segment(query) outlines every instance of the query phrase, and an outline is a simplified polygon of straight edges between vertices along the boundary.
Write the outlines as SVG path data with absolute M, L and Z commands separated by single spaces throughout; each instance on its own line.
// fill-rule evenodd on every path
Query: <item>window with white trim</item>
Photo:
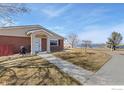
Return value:
M 50 45 L 53 46 L 58 46 L 58 40 L 50 40 Z

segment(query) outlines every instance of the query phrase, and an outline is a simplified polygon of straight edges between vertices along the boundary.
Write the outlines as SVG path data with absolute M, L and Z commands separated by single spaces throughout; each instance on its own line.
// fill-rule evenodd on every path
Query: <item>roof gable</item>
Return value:
M 52 34 L 54 36 L 58 36 L 56 37 L 63 38 L 63 39 L 65 38 L 49 30 L 42 26 L 38 25 L 26 25 L 24 26 L 16 26 L 2 27 L 0 29 L 0 35 L 4 35 L 15 36 L 26 36 L 28 32 L 32 31 L 43 30 L 47 32 L 48 33 Z

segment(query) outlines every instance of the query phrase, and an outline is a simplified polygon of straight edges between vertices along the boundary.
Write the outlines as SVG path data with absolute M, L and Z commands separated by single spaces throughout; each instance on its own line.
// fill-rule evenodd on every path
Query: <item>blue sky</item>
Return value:
M 105 43 L 107 39 L 113 31 L 115 31 L 120 32 L 123 36 L 124 38 L 124 4 L 27 4 L 27 7 L 31 8 L 31 12 L 28 14 L 15 15 L 13 18 L 14 18 L 16 25 L 30 25 L 39 24 L 61 35 L 66 37 L 67 35 L 71 33 L 75 33 L 78 34 L 80 40 L 92 40 L 93 43 Z M 124 40 L 121 42 L 124 43 Z

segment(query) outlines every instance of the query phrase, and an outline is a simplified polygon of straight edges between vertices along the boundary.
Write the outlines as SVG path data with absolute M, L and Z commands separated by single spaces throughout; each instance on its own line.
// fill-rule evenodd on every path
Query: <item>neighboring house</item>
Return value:
M 14 54 L 19 53 L 20 46 L 25 46 L 28 52 L 31 52 L 31 54 L 34 54 L 41 51 L 41 52 L 44 51 L 50 52 L 53 51 L 58 51 L 63 50 L 64 44 L 64 38 L 61 36 L 53 32 L 52 32 L 45 28 L 39 25 L 28 25 L 26 26 L 18 26 L 2 27 L 0 29 L 0 56 Z
M 72 46 L 66 39 L 64 42 L 64 47 L 65 49 L 72 48 Z

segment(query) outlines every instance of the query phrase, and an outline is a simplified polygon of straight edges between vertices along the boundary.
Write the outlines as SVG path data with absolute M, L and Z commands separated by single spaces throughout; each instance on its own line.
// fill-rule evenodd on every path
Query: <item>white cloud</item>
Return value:
M 66 32 L 64 31 L 66 31 L 64 27 L 65 26 L 54 26 L 52 27 L 48 27 L 51 31 L 55 32 L 63 36 L 66 36 Z
M 59 16 L 66 11 L 72 6 L 72 4 L 68 4 L 66 5 L 61 8 L 57 9 L 59 7 L 47 7 L 41 10 L 41 11 L 47 15 L 47 16 L 51 18 Z
M 90 10 L 85 11 L 85 10 L 80 13 L 81 16 L 78 18 L 77 19 L 77 23 L 82 23 L 82 25 L 86 25 L 93 24 L 99 21 L 106 20 L 108 17 L 109 19 L 108 12 L 109 14 L 112 10 L 111 9 L 107 9 L 103 7 L 98 7 L 100 8 L 94 8 Z
M 60 30 L 62 30 L 65 29 L 61 26 L 55 26 L 51 29 L 58 30 L 56 31 Z
M 112 10 L 107 8 L 101 7 L 97 8 L 99 7 L 95 8 L 97 7 L 90 9 L 90 8 L 86 10 L 81 9 L 83 10 L 81 11 L 76 13 L 75 10 L 72 12 L 75 12 L 75 14 L 68 16 L 64 16 L 64 20 L 65 20 L 66 27 L 71 27 L 72 30 L 76 28 L 80 30 L 80 29 L 85 27 L 86 29 L 87 25 L 91 25 L 89 26 L 96 24 L 102 23 L 104 20 L 107 20 L 111 17 L 107 14 L 110 13 L 114 10 Z M 72 18 L 73 16 L 73 20 Z M 98 29 L 98 26 L 97 27 Z
M 106 42 L 108 37 L 110 36 L 113 31 L 115 31 L 121 33 L 124 38 L 124 24 L 118 24 L 120 25 L 113 26 L 108 28 L 107 26 L 107 28 L 99 26 L 89 26 L 83 29 L 85 30 L 83 31 L 82 32 L 78 34 L 80 39 L 83 40 L 90 40 L 94 42 L 92 43 L 105 43 Z M 124 40 L 121 42 L 124 43 Z
M 102 15 L 111 11 L 110 9 L 107 9 L 103 7 L 98 8 L 94 9 L 89 13 L 90 18 L 92 16 L 94 16 L 94 17 Z

